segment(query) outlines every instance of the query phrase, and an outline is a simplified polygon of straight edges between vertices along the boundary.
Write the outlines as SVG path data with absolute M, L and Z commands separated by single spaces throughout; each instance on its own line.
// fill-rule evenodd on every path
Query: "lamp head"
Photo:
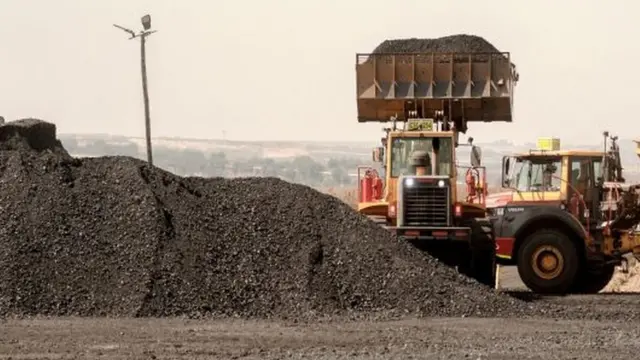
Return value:
M 143 26 L 143 29 L 146 31 L 150 30 L 151 26 L 151 18 L 149 14 L 147 14 L 141 18 L 141 22 Z

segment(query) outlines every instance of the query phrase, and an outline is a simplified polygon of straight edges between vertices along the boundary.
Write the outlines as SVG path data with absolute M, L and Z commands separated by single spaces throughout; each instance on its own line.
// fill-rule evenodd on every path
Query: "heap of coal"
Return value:
M 496 47 L 482 37 L 473 35 L 459 34 L 461 35 L 452 35 L 438 38 L 424 39 L 413 38 L 407 39 L 402 39 L 386 40 L 377 46 L 373 51 L 374 54 L 381 53 L 419 53 L 423 52 L 448 53 L 489 53 L 500 52 Z
M 44 149 L 36 145 L 32 148 L 6 146 L 0 153 L 0 216 L 4 223 L 0 230 L 0 315 L 214 316 L 302 318 L 308 317 L 354 314 L 404 314 L 450 316 L 485 316 L 523 314 L 531 315 L 545 310 L 507 296 L 498 295 L 390 235 L 337 199 L 306 187 L 271 178 L 225 179 L 183 178 L 126 157 L 71 159 L 60 146 Z M 37 140 L 47 144 L 55 144 L 55 131 L 50 131 L 53 125 L 35 121 L 13 134 L 14 142 L 25 145 Z
M 416 38 L 386 40 L 381 43 L 373 50 L 372 54 L 386 54 L 393 53 L 397 54 L 408 53 L 457 53 L 462 54 L 477 53 L 486 53 L 483 55 L 481 54 L 474 55 L 474 61 L 487 61 L 491 57 L 503 59 L 507 57 L 503 54 L 491 55 L 485 54 L 487 53 L 500 53 L 500 51 L 492 44 L 482 37 L 474 35 L 461 34 L 435 38 L 426 38 L 422 39 Z M 444 57 L 440 60 L 450 61 L 449 57 Z M 460 60 L 467 61 L 465 56 Z

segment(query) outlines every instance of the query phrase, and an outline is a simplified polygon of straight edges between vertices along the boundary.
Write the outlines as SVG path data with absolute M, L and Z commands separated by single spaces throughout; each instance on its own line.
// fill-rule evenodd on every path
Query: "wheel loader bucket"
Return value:
M 359 122 L 385 122 L 394 117 L 399 121 L 406 121 L 408 114 L 415 113 L 421 118 L 434 118 L 437 111 L 446 110 L 451 118 L 462 118 L 468 121 L 497 121 L 512 122 L 513 90 L 519 77 L 508 53 L 418 53 L 414 54 L 356 54 L 357 108 Z

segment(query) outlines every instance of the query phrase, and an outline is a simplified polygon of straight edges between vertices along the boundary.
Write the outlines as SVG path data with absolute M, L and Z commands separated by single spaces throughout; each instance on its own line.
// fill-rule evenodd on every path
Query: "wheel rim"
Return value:
M 564 267 L 564 259 L 560 251 L 556 247 L 550 246 L 541 246 L 533 253 L 532 258 L 533 269 L 537 276 L 544 279 L 549 280 L 556 278 L 561 274 Z

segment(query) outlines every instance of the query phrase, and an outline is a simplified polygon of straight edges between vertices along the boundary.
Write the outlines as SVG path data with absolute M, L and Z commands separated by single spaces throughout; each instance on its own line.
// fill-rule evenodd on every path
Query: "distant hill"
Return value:
M 354 183 L 357 165 L 371 165 L 371 150 L 378 145 L 378 141 L 366 142 L 280 142 L 269 141 L 261 142 L 172 138 L 153 138 L 154 161 L 156 165 L 181 175 L 216 176 L 277 176 L 289 180 L 315 185 L 333 186 L 340 185 L 346 186 Z M 60 139 L 71 154 L 82 157 L 89 157 L 107 155 L 124 155 L 144 159 L 146 155 L 144 138 L 118 136 L 95 134 L 84 135 L 76 134 L 60 134 Z M 505 139 L 493 142 L 476 144 L 482 148 L 483 162 L 488 169 L 490 182 L 495 182 L 499 177 L 502 156 L 510 153 L 526 151 L 535 148 L 535 144 L 514 144 Z M 636 143 L 629 139 L 619 140 L 623 162 L 628 178 L 640 178 L 640 162 L 635 154 Z M 573 148 L 599 150 L 602 144 L 583 145 L 575 144 L 562 144 L 562 148 Z M 469 147 L 459 147 L 458 158 L 461 163 L 468 163 L 469 155 Z
M 231 158 L 249 158 L 254 157 L 278 159 L 291 158 L 305 155 L 319 158 L 342 157 L 370 157 L 372 145 L 366 143 L 316 142 L 256 142 L 240 141 L 191 139 L 179 138 L 153 138 L 153 149 L 161 154 L 167 151 L 181 151 L 186 150 L 199 152 L 205 154 L 224 152 Z M 145 138 L 92 134 L 88 135 L 60 134 L 60 139 L 69 151 L 80 156 L 97 156 L 104 155 L 106 151 L 114 155 L 128 155 L 142 158 L 146 156 Z

